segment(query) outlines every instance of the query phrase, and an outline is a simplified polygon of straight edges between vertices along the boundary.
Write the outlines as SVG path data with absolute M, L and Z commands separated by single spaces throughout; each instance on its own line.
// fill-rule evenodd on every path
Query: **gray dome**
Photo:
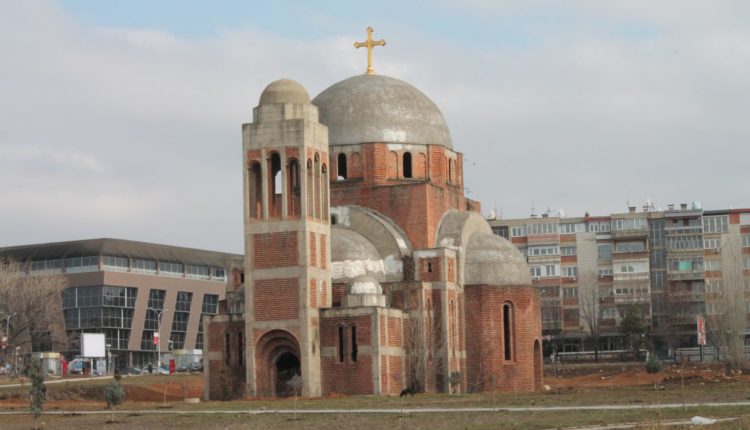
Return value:
M 356 278 L 364 275 L 371 276 L 379 281 L 384 281 L 384 266 L 382 258 L 374 245 L 363 236 L 351 230 L 334 227 L 331 230 L 331 274 L 334 281 L 339 282 Z
M 481 233 L 475 233 L 470 238 L 466 252 L 465 277 L 465 285 L 517 286 L 527 286 L 531 284 L 529 269 L 524 257 L 517 248 L 504 238 L 493 234 Z
M 328 127 L 330 145 L 354 144 L 372 142 L 440 145 L 452 150 L 452 143 L 449 130 L 442 114 L 434 102 L 413 86 L 403 81 L 386 76 L 365 74 L 356 76 L 337 83 L 320 93 L 312 102 L 319 110 L 320 122 Z
M 356 294 L 367 294 L 378 295 L 382 294 L 382 289 L 380 283 L 374 278 L 370 276 L 360 276 L 354 279 L 349 285 L 347 289 L 347 294 L 351 295 Z
M 272 82 L 268 85 L 260 95 L 259 105 L 283 103 L 306 104 L 310 103 L 310 98 L 306 89 L 300 84 L 295 81 L 288 79 L 283 79 Z

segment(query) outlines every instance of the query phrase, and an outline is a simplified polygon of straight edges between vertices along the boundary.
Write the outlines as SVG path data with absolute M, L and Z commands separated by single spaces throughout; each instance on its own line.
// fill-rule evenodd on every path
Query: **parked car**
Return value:
M 139 375 L 143 374 L 143 370 L 137 367 L 131 367 L 124 370 L 123 374 L 128 375 Z
M 198 361 L 200 362 L 192 362 L 189 367 L 191 372 L 202 372 L 203 370 L 203 365 L 202 361 Z

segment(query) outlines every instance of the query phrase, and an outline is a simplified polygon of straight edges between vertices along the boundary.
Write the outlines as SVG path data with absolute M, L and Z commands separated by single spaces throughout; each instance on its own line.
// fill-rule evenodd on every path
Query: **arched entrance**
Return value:
M 293 391 L 287 382 L 293 377 L 302 374 L 299 344 L 295 336 L 286 330 L 272 330 L 262 336 L 257 343 L 256 354 L 256 369 L 257 393 L 261 396 L 274 396 L 283 397 L 292 395 Z
M 278 397 L 286 397 L 295 395 L 295 390 L 297 390 L 297 394 L 299 394 L 300 386 L 294 386 L 291 382 L 293 377 L 296 376 L 301 375 L 301 370 L 299 358 L 295 355 L 289 352 L 284 352 L 276 359 L 275 366 L 276 373 L 275 382 L 275 392 Z

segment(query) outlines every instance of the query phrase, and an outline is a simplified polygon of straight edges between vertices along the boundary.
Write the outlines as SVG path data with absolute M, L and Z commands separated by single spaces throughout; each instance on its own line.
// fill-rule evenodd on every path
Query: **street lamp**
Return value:
M 157 374 L 161 366 L 161 333 L 160 335 L 161 320 L 162 314 L 168 309 L 157 310 L 151 307 L 147 309 L 154 312 L 157 316 L 157 337 L 158 341 L 156 342 L 157 366 Z
M 19 377 L 19 367 L 20 349 L 22 347 L 18 346 L 15 349 L 15 353 L 16 357 L 15 362 L 15 371 L 16 377 Z

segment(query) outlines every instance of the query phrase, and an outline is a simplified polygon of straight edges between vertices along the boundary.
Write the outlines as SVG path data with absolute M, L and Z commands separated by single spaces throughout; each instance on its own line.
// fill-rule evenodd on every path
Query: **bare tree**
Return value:
M 58 275 L 46 275 L 32 276 L 26 273 L 22 265 L 14 261 L 0 261 L 0 314 L 11 317 L 9 319 L 3 318 L 0 330 L 4 332 L 8 329 L 8 344 L 14 348 L 19 346 L 25 351 L 31 351 L 33 340 L 43 338 L 47 347 L 57 350 L 67 347 L 62 311 L 61 294 L 68 284 L 67 280 L 63 277 Z
M 409 388 L 416 392 L 422 392 L 426 390 L 429 380 L 434 377 L 435 381 L 443 376 L 447 348 L 444 339 L 439 335 L 441 328 L 440 323 L 434 321 L 432 310 L 421 308 L 409 312 L 409 336 L 406 353 L 406 361 L 408 372 Z
M 746 361 L 744 340 L 746 325 L 746 314 L 743 272 L 743 257 L 739 241 L 731 237 L 721 246 L 721 265 L 722 277 L 716 312 L 714 318 L 710 318 L 709 324 L 713 323 L 713 327 L 709 329 L 712 335 L 713 342 L 719 346 L 719 350 L 726 347 L 726 354 L 725 359 L 731 368 L 741 368 Z
M 603 309 L 601 305 L 602 298 L 599 289 L 597 274 L 592 271 L 579 274 L 579 290 L 578 294 L 580 315 L 586 326 L 593 341 L 594 347 L 594 360 L 598 363 L 599 353 L 599 344 L 601 324 L 603 313 Z

